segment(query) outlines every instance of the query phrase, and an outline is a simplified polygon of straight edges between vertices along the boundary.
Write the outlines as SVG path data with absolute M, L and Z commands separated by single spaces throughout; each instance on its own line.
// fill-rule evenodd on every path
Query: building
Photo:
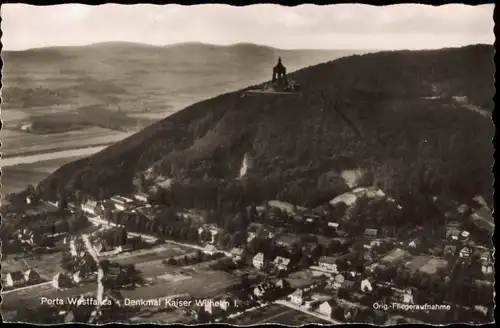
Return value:
M 73 280 L 75 283 L 79 283 L 83 281 L 85 279 L 86 275 L 85 271 L 83 270 L 79 270 L 72 275 Z
M 378 234 L 378 230 L 376 229 L 365 229 L 365 230 L 364 234 L 366 238 L 377 238 Z
M 492 263 L 492 257 L 490 251 L 485 251 L 485 252 L 481 254 L 480 259 L 481 263 L 484 265 L 491 265 Z
M 86 252 L 85 251 L 81 259 L 81 263 L 82 269 L 86 270 L 88 272 L 93 272 L 97 270 L 98 266 L 98 265 L 95 260 L 90 253 Z
M 115 208 L 121 211 L 124 211 L 130 207 L 134 202 L 133 200 L 122 196 L 116 195 L 110 198 L 110 202 L 115 206 Z
M 232 256 L 234 261 L 240 261 L 242 259 L 243 249 L 239 248 L 233 248 L 230 253 L 231 253 Z
M 249 232 L 247 238 L 247 243 L 251 242 L 256 236 L 256 234 L 252 232 Z
M 279 280 L 275 281 L 274 285 L 276 288 L 283 289 L 288 288 L 290 286 L 288 282 L 286 280 L 282 279 L 277 279 Z
M 328 228 L 329 227 L 335 230 L 338 230 L 339 226 L 339 223 L 335 222 L 328 222 L 327 226 L 328 224 Z
M 444 249 L 444 253 L 447 255 L 455 255 L 456 253 L 456 246 L 454 245 L 446 245 Z
M 460 234 L 460 239 L 464 241 L 467 241 L 470 237 L 470 232 L 464 230 L 464 232 L 463 230 Z
M 319 262 L 318 262 L 320 269 L 321 269 L 325 271 L 333 273 L 337 273 L 338 272 L 337 267 L 336 263 L 335 265 L 336 258 L 332 257 L 323 256 L 319 258 Z
M 24 278 L 26 283 L 29 284 L 37 283 L 37 282 L 41 281 L 41 278 L 39 274 L 34 269 L 30 269 L 24 272 Z
M 134 199 L 139 202 L 144 203 L 148 203 L 148 200 L 149 196 L 145 193 L 139 192 L 134 195 Z
M 52 284 L 54 288 L 59 289 L 64 288 L 69 286 L 69 280 L 65 275 L 61 273 L 57 273 L 53 278 L 52 280 Z
M 446 237 L 450 239 L 451 240 L 455 241 L 459 239 L 460 234 L 460 230 L 456 227 L 455 227 L 452 226 L 447 228 Z
M 6 277 L 6 286 L 11 287 L 18 287 L 24 285 L 26 282 L 25 275 L 20 271 L 16 271 L 14 272 L 8 273 Z
M 279 256 L 277 256 L 274 260 L 273 262 L 277 267 L 280 270 L 287 270 L 288 268 L 289 262 L 290 264 L 290 259 Z
M 300 289 L 298 289 L 288 296 L 291 303 L 295 305 L 300 306 L 304 303 L 303 291 Z
M 206 245 L 206 246 L 203 250 L 204 253 L 208 255 L 213 255 L 217 253 L 217 248 L 213 245 Z
M 362 292 L 371 292 L 373 290 L 372 283 L 370 280 L 371 279 L 365 279 L 361 281 L 361 285 L 360 288 Z
M 92 215 L 95 215 L 96 213 L 96 208 L 98 204 L 97 201 L 91 200 L 87 200 L 86 202 L 81 205 L 81 207 L 82 211 Z
M 413 291 L 409 288 L 407 288 L 407 289 L 403 291 L 402 296 L 402 302 L 406 304 L 413 304 Z
M 99 254 L 107 251 L 110 250 L 110 247 L 108 247 L 108 244 L 106 240 L 104 239 L 99 239 L 96 243 L 95 241 L 94 247 L 95 251 Z
M 421 243 L 420 239 L 417 238 L 413 240 L 407 245 L 411 248 L 415 248 L 421 245 Z
M 343 275 L 341 274 L 337 274 L 333 280 L 332 279 L 331 284 L 334 289 L 339 289 L 343 286 L 345 279 Z
M 331 318 L 334 310 L 337 306 L 337 303 L 332 299 L 331 299 L 320 304 L 320 305 L 317 311 L 318 312 L 323 315 Z
M 252 263 L 255 268 L 260 269 L 263 267 L 264 263 L 264 255 L 263 253 L 259 253 L 255 255 L 252 260 Z
M 470 248 L 471 247 L 466 246 L 464 247 L 460 250 L 459 255 L 462 258 L 469 258 L 472 252 Z

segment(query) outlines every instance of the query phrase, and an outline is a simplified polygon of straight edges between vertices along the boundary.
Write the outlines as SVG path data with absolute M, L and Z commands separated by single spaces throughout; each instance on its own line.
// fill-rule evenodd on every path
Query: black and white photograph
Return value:
M 271 324 L 291 326 L 355 323 L 388 326 L 403 324 L 494 323 L 494 143 L 494 5 L 449 4 L 436 6 L 409 3 L 379 6 L 356 3 L 315 5 L 145 4 L 80 4 L 36 5 L 10 3 L 1 5 L 2 81 L 1 126 L 1 314 L 3 322 L 37 324 L 177 324 L 192 325 L 216 323 L 244 326 Z

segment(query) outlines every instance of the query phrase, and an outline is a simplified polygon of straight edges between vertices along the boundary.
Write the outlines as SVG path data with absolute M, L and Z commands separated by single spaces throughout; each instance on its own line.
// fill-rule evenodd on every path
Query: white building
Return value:
M 6 277 L 6 285 L 9 287 L 16 287 L 24 285 L 26 282 L 25 275 L 20 271 L 16 271 L 14 272 L 8 273 Z
M 467 258 L 470 257 L 470 256 L 472 252 L 470 248 L 466 246 L 461 249 L 459 253 L 459 257 L 463 258 Z
M 82 211 L 92 215 L 95 215 L 96 213 L 97 201 L 91 200 L 89 200 L 87 201 L 81 205 L 81 207 Z
M 264 263 L 264 255 L 263 253 L 259 253 L 255 255 L 252 260 L 252 263 L 255 268 L 260 269 L 263 267 Z
M 136 193 L 134 196 L 135 199 L 140 202 L 144 203 L 148 203 L 148 195 L 144 193 Z
M 217 248 L 213 245 L 206 245 L 206 246 L 203 250 L 204 253 L 209 255 L 213 255 L 217 253 Z
M 34 283 L 40 281 L 41 279 L 40 275 L 33 269 L 28 269 L 28 270 L 24 272 L 24 278 L 26 283 L 31 284 L 29 283 Z
M 406 304 L 413 304 L 413 291 L 409 288 L 405 290 L 402 295 L 402 302 Z
M 361 291 L 364 292 L 371 292 L 373 290 L 372 285 L 372 284 L 369 279 L 365 279 L 361 281 Z
M 337 305 L 335 301 L 333 300 L 329 300 L 322 303 L 321 303 L 317 311 L 321 314 L 323 315 L 331 318 L 334 310 Z
M 290 259 L 279 256 L 277 256 L 274 260 L 273 262 L 277 267 L 280 270 L 286 270 L 288 267 L 290 260 Z
M 291 303 L 295 305 L 300 306 L 304 303 L 303 292 L 301 289 L 297 289 L 296 291 L 289 295 L 289 299 Z
M 239 248 L 233 248 L 230 253 L 231 253 L 232 257 L 234 261 L 240 261 L 242 259 L 243 249 Z
M 86 275 L 85 274 L 83 270 L 80 270 L 76 272 L 72 275 L 73 280 L 75 283 L 79 283 L 83 281 Z
M 335 263 L 336 258 L 332 257 L 322 256 L 319 260 L 319 265 L 320 269 L 331 273 L 338 273 L 337 266 Z

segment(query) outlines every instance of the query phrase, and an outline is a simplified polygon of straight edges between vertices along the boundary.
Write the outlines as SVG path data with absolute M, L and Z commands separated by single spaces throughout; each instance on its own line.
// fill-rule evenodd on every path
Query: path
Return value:
M 46 282 L 45 282 L 28 286 L 17 288 L 5 291 L 2 291 L 2 295 L 8 294 L 12 292 L 17 292 L 23 290 L 29 289 L 46 285 L 53 283 L 50 281 Z

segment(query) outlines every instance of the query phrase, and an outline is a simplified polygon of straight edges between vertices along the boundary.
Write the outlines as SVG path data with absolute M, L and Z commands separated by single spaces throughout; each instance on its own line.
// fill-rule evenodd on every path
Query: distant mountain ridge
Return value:
M 427 51 L 398 51 L 349 56 L 292 72 L 291 77 L 303 86 L 300 98 L 240 98 L 242 91 L 226 93 L 193 105 L 88 158 L 65 165 L 38 186 L 42 193 L 54 195 L 60 185 L 97 195 L 102 187 L 106 194 L 131 191 L 134 177 L 149 170 L 153 176 L 171 177 L 185 185 L 206 188 L 213 182 L 236 185 L 265 199 L 279 199 L 301 205 L 306 203 L 311 193 L 321 192 L 324 199 L 332 199 L 339 190 L 333 189 L 318 190 L 319 179 L 326 174 L 359 167 L 370 172 L 370 182 L 394 197 L 417 192 L 436 194 L 447 193 L 459 199 L 470 199 L 472 195 L 481 194 L 491 198 L 491 165 L 493 150 L 490 141 L 494 131 L 490 120 L 454 102 L 453 96 L 464 96 L 470 102 L 491 112 L 493 108 L 494 76 L 493 47 L 485 45 Z M 246 153 L 253 164 L 244 181 L 235 181 Z

